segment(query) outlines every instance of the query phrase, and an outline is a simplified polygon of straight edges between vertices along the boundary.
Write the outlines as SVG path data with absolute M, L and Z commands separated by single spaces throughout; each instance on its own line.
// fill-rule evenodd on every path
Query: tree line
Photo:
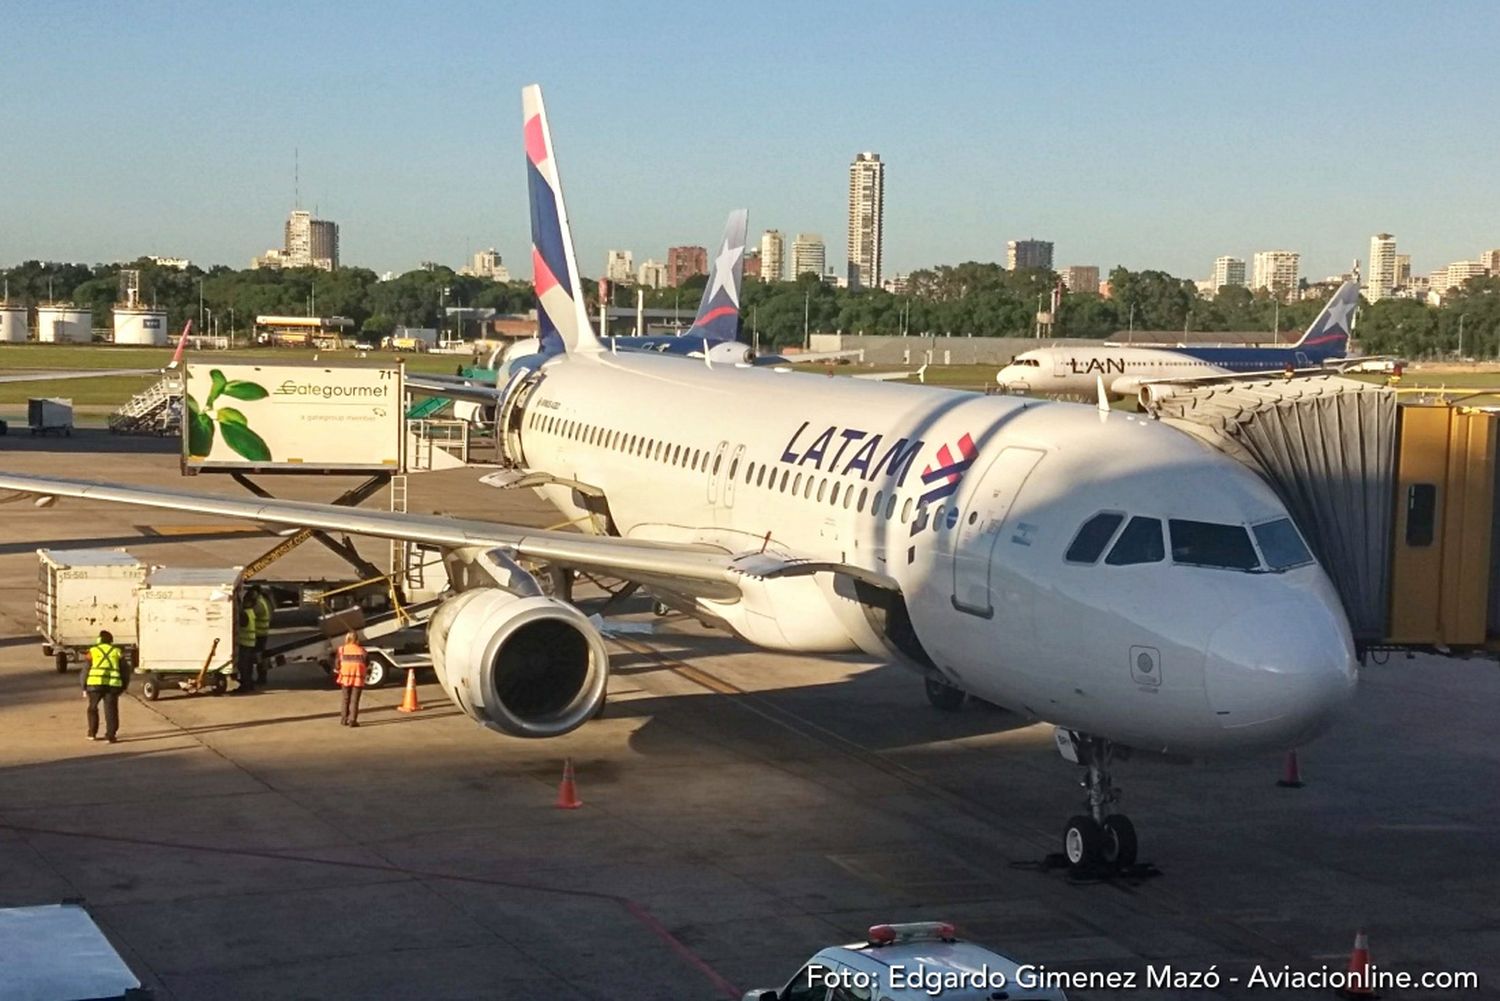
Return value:
M 349 266 L 329 272 L 312 269 L 170 268 L 146 260 L 98 265 L 28 261 L 5 273 L 11 299 L 28 304 L 62 299 L 93 310 L 96 326 L 106 326 L 122 268 L 140 269 L 144 299 L 165 309 L 173 329 L 201 313 L 219 333 L 248 332 L 256 315 L 336 315 L 350 318 L 363 336 L 382 337 L 397 326 L 443 327 L 445 306 L 492 308 L 503 314 L 522 313 L 536 305 L 529 281 L 499 283 L 436 266 L 417 269 L 383 281 L 370 269 Z M 994 263 L 968 262 L 911 272 L 904 292 L 839 289 L 809 275 L 787 282 L 745 281 L 741 310 L 747 339 L 753 329 L 765 347 L 800 345 L 805 331 L 928 336 L 1030 336 L 1039 305 L 1046 308 L 1058 276 L 1041 268 L 1009 271 Z M 1154 270 L 1132 271 L 1118 266 L 1109 273 L 1110 298 L 1085 290 L 1064 293 L 1053 330 L 1054 337 L 1108 338 L 1122 331 L 1261 331 L 1284 339 L 1306 327 L 1324 305 L 1318 298 L 1280 304 L 1266 293 L 1228 286 L 1211 299 L 1200 295 L 1194 282 Z M 1500 277 L 1482 277 L 1449 294 L 1439 308 L 1416 300 L 1390 299 L 1360 305 L 1356 333 L 1363 351 L 1423 358 L 1443 356 L 1500 357 Z M 645 289 L 645 302 L 651 308 L 676 308 L 690 318 L 707 279 L 699 275 L 679 288 Z M 634 305 L 633 290 L 618 289 L 610 294 L 616 306 Z M 582 282 L 592 309 L 598 293 L 594 281 Z

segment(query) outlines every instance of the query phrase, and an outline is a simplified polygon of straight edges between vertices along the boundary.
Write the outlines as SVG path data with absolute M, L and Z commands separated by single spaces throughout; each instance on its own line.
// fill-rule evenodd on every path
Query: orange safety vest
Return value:
M 365 687 L 367 660 L 365 649 L 357 643 L 344 643 L 336 650 L 337 682 L 340 687 Z

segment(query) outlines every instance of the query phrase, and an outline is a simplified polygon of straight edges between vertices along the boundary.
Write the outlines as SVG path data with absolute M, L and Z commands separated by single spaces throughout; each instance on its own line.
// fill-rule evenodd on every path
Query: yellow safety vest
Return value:
M 250 606 L 242 606 L 239 615 L 239 625 L 237 631 L 237 644 L 242 647 L 254 647 L 258 633 L 256 627 L 256 617 Z
M 102 642 L 89 649 L 90 664 L 85 681 L 85 687 L 103 687 L 120 688 L 125 685 L 121 666 L 122 652 L 118 647 Z
M 265 597 L 257 595 L 251 607 L 254 619 L 257 636 L 268 636 L 272 614 L 272 609 L 270 603 Z

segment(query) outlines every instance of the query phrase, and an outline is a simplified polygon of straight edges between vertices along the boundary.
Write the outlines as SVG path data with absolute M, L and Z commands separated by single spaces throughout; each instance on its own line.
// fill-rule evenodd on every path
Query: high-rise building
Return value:
M 1484 266 L 1490 275 L 1500 277 L 1500 249 L 1493 249 L 1484 252 L 1480 255 L 1479 260 Z
M 745 250 L 742 261 L 742 276 L 747 277 L 760 277 L 762 264 L 759 250 Z
M 794 280 L 807 273 L 811 273 L 822 279 L 826 269 L 826 247 L 820 234 L 812 233 L 798 233 L 793 242 L 791 252 L 791 276 Z
M 1211 281 L 1213 293 L 1217 294 L 1218 290 L 1226 286 L 1246 286 L 1246 262 L 1242 259 L 1231 256 L 1221 256 L 1215 259 Z
M 643 286 L 655 289 L 665 287 L 667 283 L 667 269 L 664 264 L 653 259 L 648 259 L 640 265 L 637 275 L 638 283 Z
M 1053 258 L 1054 244 L 1050 241 L 1028 239 L 1007 241 L 1006 270 L 1030 269 L 1029 268 L 1049 270 L 1053 267 Z
M 339 267 L 339 240 L 337 223 L 314 219 L 311 213 L 304 210 L 293 210 L 284 225 L 284 245 L 282 249 L 272 249 L 252 260 L 251 268 L 282 268 L 315 267 L 329 272 Z
M 1396 277 L 1396 238 L 1390 233 L 1379 233 L 1371 237 L 1368 264 L 1365 277 L 1365 296 L 1368 301 L 1373 302 L 1390 296 L 1397 284 Z
M 500 254 L 492 247 L 474 252 L 469 264 L 459 269 L 459 274 L 486 278 L 498 282 L 508 282 L 510 278 L 509 271 L 504 265 Z
M 1430 288 L 1432 292 L 1442 295 L 1462 287 L 1470 278 L 1486 276 L 1487 271 L 1485 265 L 1479 261 L 1459 261 L 1451 263 L 1444 268 L 1434 272 L 1431 277 Z
M 765 230 L 760 241 L 761 277 L 763 281 L 776 282 L 785 280 L 785 242 L 783 234 L 778 230 Z
M 699 246 L 680 246 L 669 248 L 667 263 L 667 284 L 672 287 L 679 287 L 689 278 L 696 275 L 704 275 L 708 273 L 706 248 Z
M 612 250 L 607 251 L 606 276 L 611 283 L 629 283 L 633 281 L 635 276 L 632 251 L 627 250 Z
M 1396 288 L 1404 287 L 1410 284 L 1412 279 L 1411 259 L 1409 254 L 1396 254 L 1395 259 L 1395 284 Z
M 884 166 L 877 153 L 863 152 L 856 155 L 849 168 L 847 245 L 848 249 L 847 275 L 850 288 L 879 288 L 882 280 L 883 246 L 883 190 Z
M 1100 272 L 1097 266 L 1075 266 L 1064 267 L 1060 273 L 1060 277 L 1065 287 L 1071 292 L 1097 294 L 1100 277 Z
M 1286 299 L 1296 294 L 1300 281 L 1300 253 L 1286 250 L 1270 250 L 1256 253 L 1253 258 L 1253 274 L 1252 287 L 1258 290 L 1265 289 L 1280 298 Z

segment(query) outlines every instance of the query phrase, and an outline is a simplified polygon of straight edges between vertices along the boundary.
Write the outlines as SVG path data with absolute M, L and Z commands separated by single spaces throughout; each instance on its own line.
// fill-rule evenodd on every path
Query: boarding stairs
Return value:
M 174 372 L 164 376 L 112 413 L 107 420 L 111 433 L 169 437 L 179 435 L 182 421 L 183 392 L 181 377 Z

